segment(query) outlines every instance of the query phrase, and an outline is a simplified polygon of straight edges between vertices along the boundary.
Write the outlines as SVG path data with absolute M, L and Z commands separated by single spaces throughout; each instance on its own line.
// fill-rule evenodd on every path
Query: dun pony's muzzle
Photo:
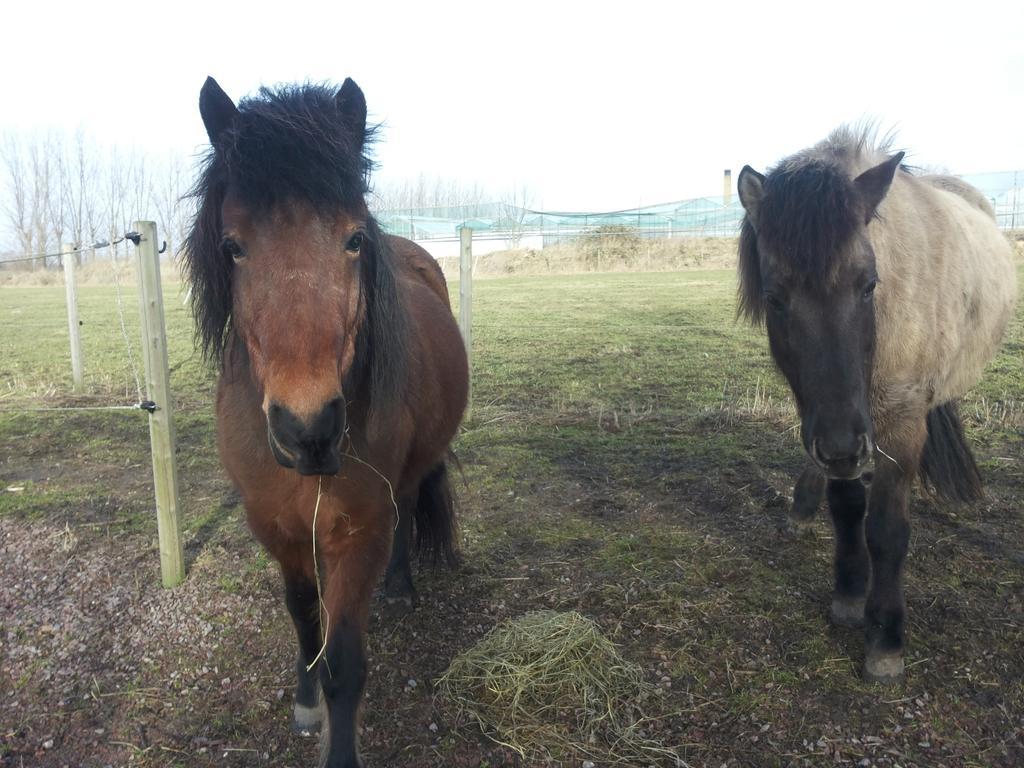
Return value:
M 340 396 L 330 400 L 313 418 L 301 419 L 286 407 L 277 402 L 272 402 L 267 411 L 268 435 L 271 448 L 276 459 L 283 467 L 296 469 L 301 475 L 333 475 L 339 472 L 341 465 L 341 444 L 346 425 L 345 400 Z
M 870 462 L 873 452 L 872 440 L 866 432 L 855 433 L 851 432 L 839 440 L 830 435 L 821 439 L 813 438 L 808 452 L 812 458 L 829 478 L 849 480 L 860 477 Z

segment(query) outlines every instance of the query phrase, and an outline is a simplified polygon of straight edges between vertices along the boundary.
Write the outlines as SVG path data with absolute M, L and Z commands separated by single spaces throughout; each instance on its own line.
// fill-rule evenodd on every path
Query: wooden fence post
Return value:
M 175 449 L 176 438 L 169 381 L 168 359 L 156 224 L 149 221 L 135 221 L 133 227 L 138 236 L 136 242 L 142 344 L 146 378 L 146 396 L 155 406 L 150 412 L 149 421 L 157 513 L 162 582 L 165 587 L 174 587 L 184 579 L 184 562 L 179 511 L 180 507 Z
M 466 350 L 470 373 L 469 380 L 469 390 L 465 418 L 469 419 L 472 403 L 472 291 L 473 269 L 472 244 L 473 230 L 464 225 L 459 228 L 460 236 L 460 271 L 459 294 L 459 323 Z
M 75 271 L 75 258 L 71 255 L 74 248 L 71 244 L 63 244 L 61 250 L 62 254 L 61 259 L 64 272 L 72 370 L 73 388 L 75 392 L 81 392 L 84 386 L 83 381 L 83 364 L 77 300 L 77 289 Z

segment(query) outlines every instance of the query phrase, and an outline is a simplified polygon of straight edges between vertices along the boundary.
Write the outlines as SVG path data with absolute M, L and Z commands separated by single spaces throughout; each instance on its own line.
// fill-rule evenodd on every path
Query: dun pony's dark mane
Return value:
M 840 127 L 824 141 L 783 160 L 766 174 L 763 197 L 759 203 L 756 232 L 748 214 L 743 218 L 739 246 L 740 279 L 739 294 L 739 313 L 755 324 L 763 323 L 765 311 L 757 243 L 759 238 L 796 273 L 813 282 L 825 280 L 832 272 L 845 247 L 863 224 L 864 214 L 852 180 L 876 160 L 882 160 L 890 145 L 890 137 L 876 141 L 874 126 Z
M 348 377 L 371 387 L 370 398 L 376 405 L 397 397 L 404 367 L 405 314 L 399 302 L 393 257 L 381 230 L 366 208 L 365 197 L 373 164 L 367 152 L 377 128 L 349 128 L 341 119 L 334 99 L 338 88 L 315 84 L 260 89 L 258 96 L 242 99 L 237 116 L 203 158 L 200 176 L 190 194 L 198 201 L 198 213 L 184 247 L 184 263 L 192 288 L 192 306 L 196 322 L 196 336 L 205 358 L 223 367 L 231 321 L 233 260 L 222 252 L 221 208 L 228 190 L 256 216 L 267 216 L 276 206 L 289 202 L 306 202 L 323 216 L 345 209 L 365 219 L 367 234 L 361 259 L 361 294 L 366 316 L 358 335 L 356 357 Z

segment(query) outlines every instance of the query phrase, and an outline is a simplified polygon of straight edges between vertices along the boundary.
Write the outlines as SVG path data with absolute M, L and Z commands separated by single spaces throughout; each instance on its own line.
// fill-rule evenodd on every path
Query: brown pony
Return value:
M 203 351 L 222 367 L 217 394 L 218 449 L 223 463 L 242 496 L 251 530 L 281 566 L 288 606 L 299 640 L 294 727 L 305 732 L 321 728 L 322 766 L 358 767 L 357 720 L 366 674 L 365 640 L 370 600 L 386 564 L 385 594 L 411 602 L 414 596 L 409 560 L 411 538 L 423 552 L 455 561 L 457 537 L 445 459 L 466 403 L 468 375 L 465 351 L 451 312 L 443 276 L 431 257 L 409 241 L 382 235 L 364 199 L 370 167 L 365 96 L 350 78 L 337 90 L 314 84 L 263 90 L 237 107 L 211 77 L 200 91 L 200 110 L 212 147 L 195 190 L 200 208 L 187 243 L 185 262 L 193 288 L 193 307 Z
M 981 495 L 980 475 L 963 432 L 955 405 L 997 350 L 1017 298 L 1011 246 L 996 226 L 991 207 L 979 192 L 955 177 L 913 175 L 900 165 L 904 153 L 889 155 L 887 146 L 875 147 L 868 132 L 841 128 L 820 144 L 783 160 L 765 176 L 745 166 L 738 180 L 739 195 L 746 212 L 740 238 L 740 312 L 756 324 L 766 324 L 773 359 L 790 384 L 801 418 L 801 439 L 814 466 L 799 479 L 794 494 L 793 517 L 808 519 L 826 494 L 835 530 L 835 584 L 830 617 L 839 625 L 864 626 L 866 642 L 865 675 L 870 680 L 885 682 L 902 678 L 905 635 L 904 564 L 910 533 L 908 501 L 911 484 L 918 474 L 940 496 L 969 502 Z

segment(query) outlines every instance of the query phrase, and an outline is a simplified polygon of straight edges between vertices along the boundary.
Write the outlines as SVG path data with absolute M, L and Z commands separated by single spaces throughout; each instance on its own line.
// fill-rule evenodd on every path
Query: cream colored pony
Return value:
M 737 183 L 745 214 L 740 243 L 740 312 L 756 324 L 766 326 L 773 358 L 790 384 L 801 416 L 803 443 L 814 465 L 796 485 L 794 516 L 813 515 L 825 487 L 835 528 L 835 585 L 831 613 L 835 623 L 866 628 L 866 677 L 880 682 L 902 677 L 905 624 L 903 568 L 909 537 L 908 496 L 916 474 L 941 495 L 963 501 L 979 497 L 980 477 L 957 414 L 956 402 L 980 377 L 984 367 L 997 351 L 1016 302 L 1016 276 L 1011 247 L 996 225 L 991 207 L 982 194 L 961 180 L 946 176 L 916 176 L 901 166 L 902 152 L 890 156 L 888 146 L 875 146 L 869 132 L 840 128 L 821 143 L 783 160 L 765 176 L 745 166 Z

